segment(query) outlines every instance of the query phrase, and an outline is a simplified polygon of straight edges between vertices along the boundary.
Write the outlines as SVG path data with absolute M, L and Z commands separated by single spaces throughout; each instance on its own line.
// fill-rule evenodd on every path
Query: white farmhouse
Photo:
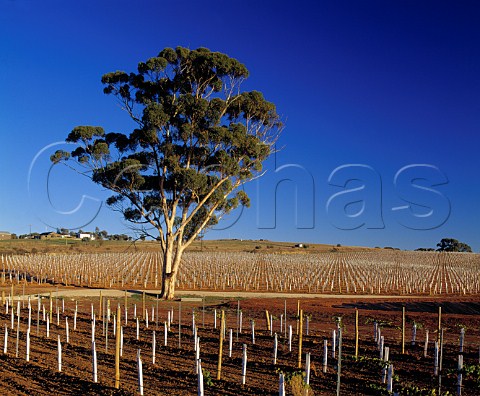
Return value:
M 82 239 L 86 238 L 93 241 L 94 239 L 95 241 L 95 235 L 91 233 L 77 233 L 77 238 Z

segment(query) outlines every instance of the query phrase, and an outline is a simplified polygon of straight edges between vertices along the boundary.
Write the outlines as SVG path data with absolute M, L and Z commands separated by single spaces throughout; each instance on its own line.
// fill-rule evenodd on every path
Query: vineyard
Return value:
M 480 293 L 480 255 L 453 253 L 444 254 L 420 252 L 379 252 L 330 253 L 320 254 L 271 254 L 231 252 L 227 253 L 195 252 L 185 254 L 177 282 L 177 289 L 186 290 L 247 291 L 274 292 L 362 294 L 377 295 L 410 295 L 414 294 L 437 295 L 453 294 L 468 295 Z M 3 271 L 2 282 L 25 279 L 32 283 L 56 283 L 68 286 L 88 287 L 157 289 L 161 283 L 161 254 L 150 252 L 128 253 L 33 255 L 1 256 Z
M 176 285 L 183 298 L 165 302 L 157 297 L 161 276 L 160 256 L 152 252 L 86 254 L 48 254 L 2 256 L 0 320 L 0 385 L 3 394 L 26 395 L 74 394 L 95 395 L 366 395 L 477 395 L 480 391 L 480 341 L 479 256 L 471 254 L 453 254 L 384 251 L 380 252 L 333 252 L 321 254 L 286 254 L 189 252 L 186 256 Z M 241 299 L 226 298 L 232 292 L 243 292 Z M 281 298 L 271 298 L 271 293 L 283 293 Z M 294 293 L 306 297 L 301 299 L 291 298 Z M 217 292 L 216 297 L 197 297 Z M 261 294 L 265 299 L 248 296 Z

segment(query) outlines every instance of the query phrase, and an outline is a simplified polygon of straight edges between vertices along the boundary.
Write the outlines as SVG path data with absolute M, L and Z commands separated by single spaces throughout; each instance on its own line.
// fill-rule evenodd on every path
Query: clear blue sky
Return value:
M 480 250 L 477 227 L 480 223 L 479 133 L 480 121 L 480 5 L 475 1 L 215 1 L 52 1 L 0 0 L 0 173 L 0 229 L 18 233 L 41 232 L 54 227 L 93 229 L 97 226 L 113 233 L 128 232 L 119 215 L 100 204 L 108 194 L 70 171 L 56 167 L 49 172 L 48 158 L 75 125 L 100 125 L 111 131 L 129 132 L 132 125 L 113 98 L 102 94 L 101 75 L 114 70 L 133 71 L 137 64 L 168 46 L 205 47 L 231 55 L 246 64 L 251 76 L 243 88 L 261 90 L 283 116 L 286 126 L 279 144 L 283 149 L 265 165 L 268 171 L 264 179 L 244 187 L 251 193 L 252 207 L 223 224 L 224 230 L 210 230 L 209 238 L 263 239 L 406 248 L 433 247 L 443 237 L 454 237 Z M 392 207 L 404 207 L 410 200 L 412 208 L 392 211 Z M 407 168 L 415 163 L 429 166 Z M 396 185 L 393 179 L 400 170 Z

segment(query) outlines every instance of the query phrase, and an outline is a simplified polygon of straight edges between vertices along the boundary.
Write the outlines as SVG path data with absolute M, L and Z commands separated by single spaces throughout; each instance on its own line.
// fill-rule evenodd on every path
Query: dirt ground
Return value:
M 464 364 L 470 371 L 464 375 L 462 395 L 480 395 L 480 373 L 470 372 L 472 367 L 479 364 L 480 326 L 480 297 L 423 298 L 419 299 L 397 298 L 281 298 L 226 298 L 209 294 L 202 302 L 187 299 L 171 302 L 158 301 L 153 297 L 146 296 L 146 306 L 150 319 L 148 329 L 142 314 L 142 294 L 130 294 L 128 298 L 128 321 L 125 326 L 123 292 L 109 298 L 112 309 L 121 304 L 124 336 L 124 347 L 120 370 L 122 383 L 119 390 L 114 388 L 114 356 L 113 317 L 105 330 L 106 324 L 99 315 L 99 297 L 88 297 L 89 289 L 75 290 L 76 296 L 62 296 L 62 289 L 50 288 L 26 288 L 25 293 L 47 292 L 41 302 L 48 313 L 51 290 L 53 312 L 49 338 L 46 337 L 46 324 L 40 309 L 37 334 L 37 301 L 32 299 L 31 340 L 30 362 L 25 361 L 28 318 L 27 300 L 22 301 L 17 355 L 16 351 L 17 317 L 11 330 L 11 307 L 7 315 L 5 306 L 0 306 L 0 390 L 4 395 L 133 395 L 138 394 L 136 357 L 139 348 L 143 359 L 144 395 L 192 395 L 197 393 L 192 327 L 192 316 L 194 312 L 201 346 L 200 356 L 205 373 L 205 395 L 278 395 L 278 374 L 283 371 L 287 379 L 287 394 L 292 394 L 292 387 L 298 371 L 297 300 L 304 313 L 302 371 L 305 365 L 305 353 L 311 353 L 310 395 L 334 395 L 336 389 L 338 354 L 333 359 L 331 352 L 332 332 L 336 327 L 336 317 L 342 317 L 341 395 L 384 395 L 386 386 L 381 379 L 382 369 L 378 349 L 373 337 L 373 321 L 379 322 L 386 346 L 390 346 L 390 361 L 394 367 L 394 389 L 402 390 L 401 394 L 432 394 L 425 391 L 438 388 L 438 377 L 433 376 L 434 362 L 433 343 L 437 337 L 438 307 L 442 306 L 442 325 L 444 333 L 442 392 L 456 393 L 460 327 L 465 327 Z M 220 314 L 221 310 L 225 310 L 227 331 L 223 347 L 222 379 L 216 380 L 218 356 L 220 318 L 214 329 L 214 313 Z M 98 384 L 92 381 L 91 304 L 96 312 L 96 346 L 98 357 Z M 274 336 L 267 330 L 265 309 L 274 316 L 272 334 L 278 334 L 278 364 L 273 364 Z M 293 328 L 292 352 L 290 352 L 284 326 L 280 327 L 280 317 L 287 306 L 287 324 Z M 247 344 L 248 357 L 246 385 L 241 385 L 242 344 Z M 354 359 L 355 331 L 355 308 L 359 313 L 359 359 Z M 168 344 L 164 347 L 164 323 L 173 308 L 173 322 L 168 337 Z M 406 308 L 405 354 L 401 353 L 402 306 Z M 323 339 L 328 339 L 328 373 L 322 373 Z M 62 342 L 62 372 L 57 371 L 57 338 L 59 334 Z M 425 332 L 428 328 L 430 339 L 427 358 L 423 356 Z M 238 303 L 242 314 L 242 332 L 237 335 L 237 315 Z M 140 339 L 136 340 L 136 322 L 133 318 L 135 304 L 140 325 Z M 156 336 L 156 363 L 152 364 L 152 339 L 154 329 Z M 413 321 L 417 324 L 417 343 L 411 346 Z M 9 330 L 7 354 L 3 354 L 5 326 Z M 73 317 L 76 303 L 78 307 L 77 329 L 73 331 Z M 229 357 L 229 329 L 233 329 L 232 356 Z M 252 343 L 251 320 L 255 320 L 255 344 Z M 66 343 L 66 316 L 69 322 L 70 342 Z M 16 298 L 24 291 L 16 287 Z M 57 306 L 59 311 L 59 323 L 57 327 Z M 156 318 L 151 320 L 152 308 Z M 3 288 L 7 295 L 11 289 Z

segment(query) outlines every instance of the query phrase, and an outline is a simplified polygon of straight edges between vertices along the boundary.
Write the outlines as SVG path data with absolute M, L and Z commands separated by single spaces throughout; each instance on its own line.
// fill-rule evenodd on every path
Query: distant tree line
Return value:
M 472 248 L 468 244 L 461 242 L 456 239 L 450 238 L 444 238 L 436 245 L 438 249 L 430 248 L 419 248 L 415 251 L 428 251 L 449 252 L 459 252 L 472 253 Z

